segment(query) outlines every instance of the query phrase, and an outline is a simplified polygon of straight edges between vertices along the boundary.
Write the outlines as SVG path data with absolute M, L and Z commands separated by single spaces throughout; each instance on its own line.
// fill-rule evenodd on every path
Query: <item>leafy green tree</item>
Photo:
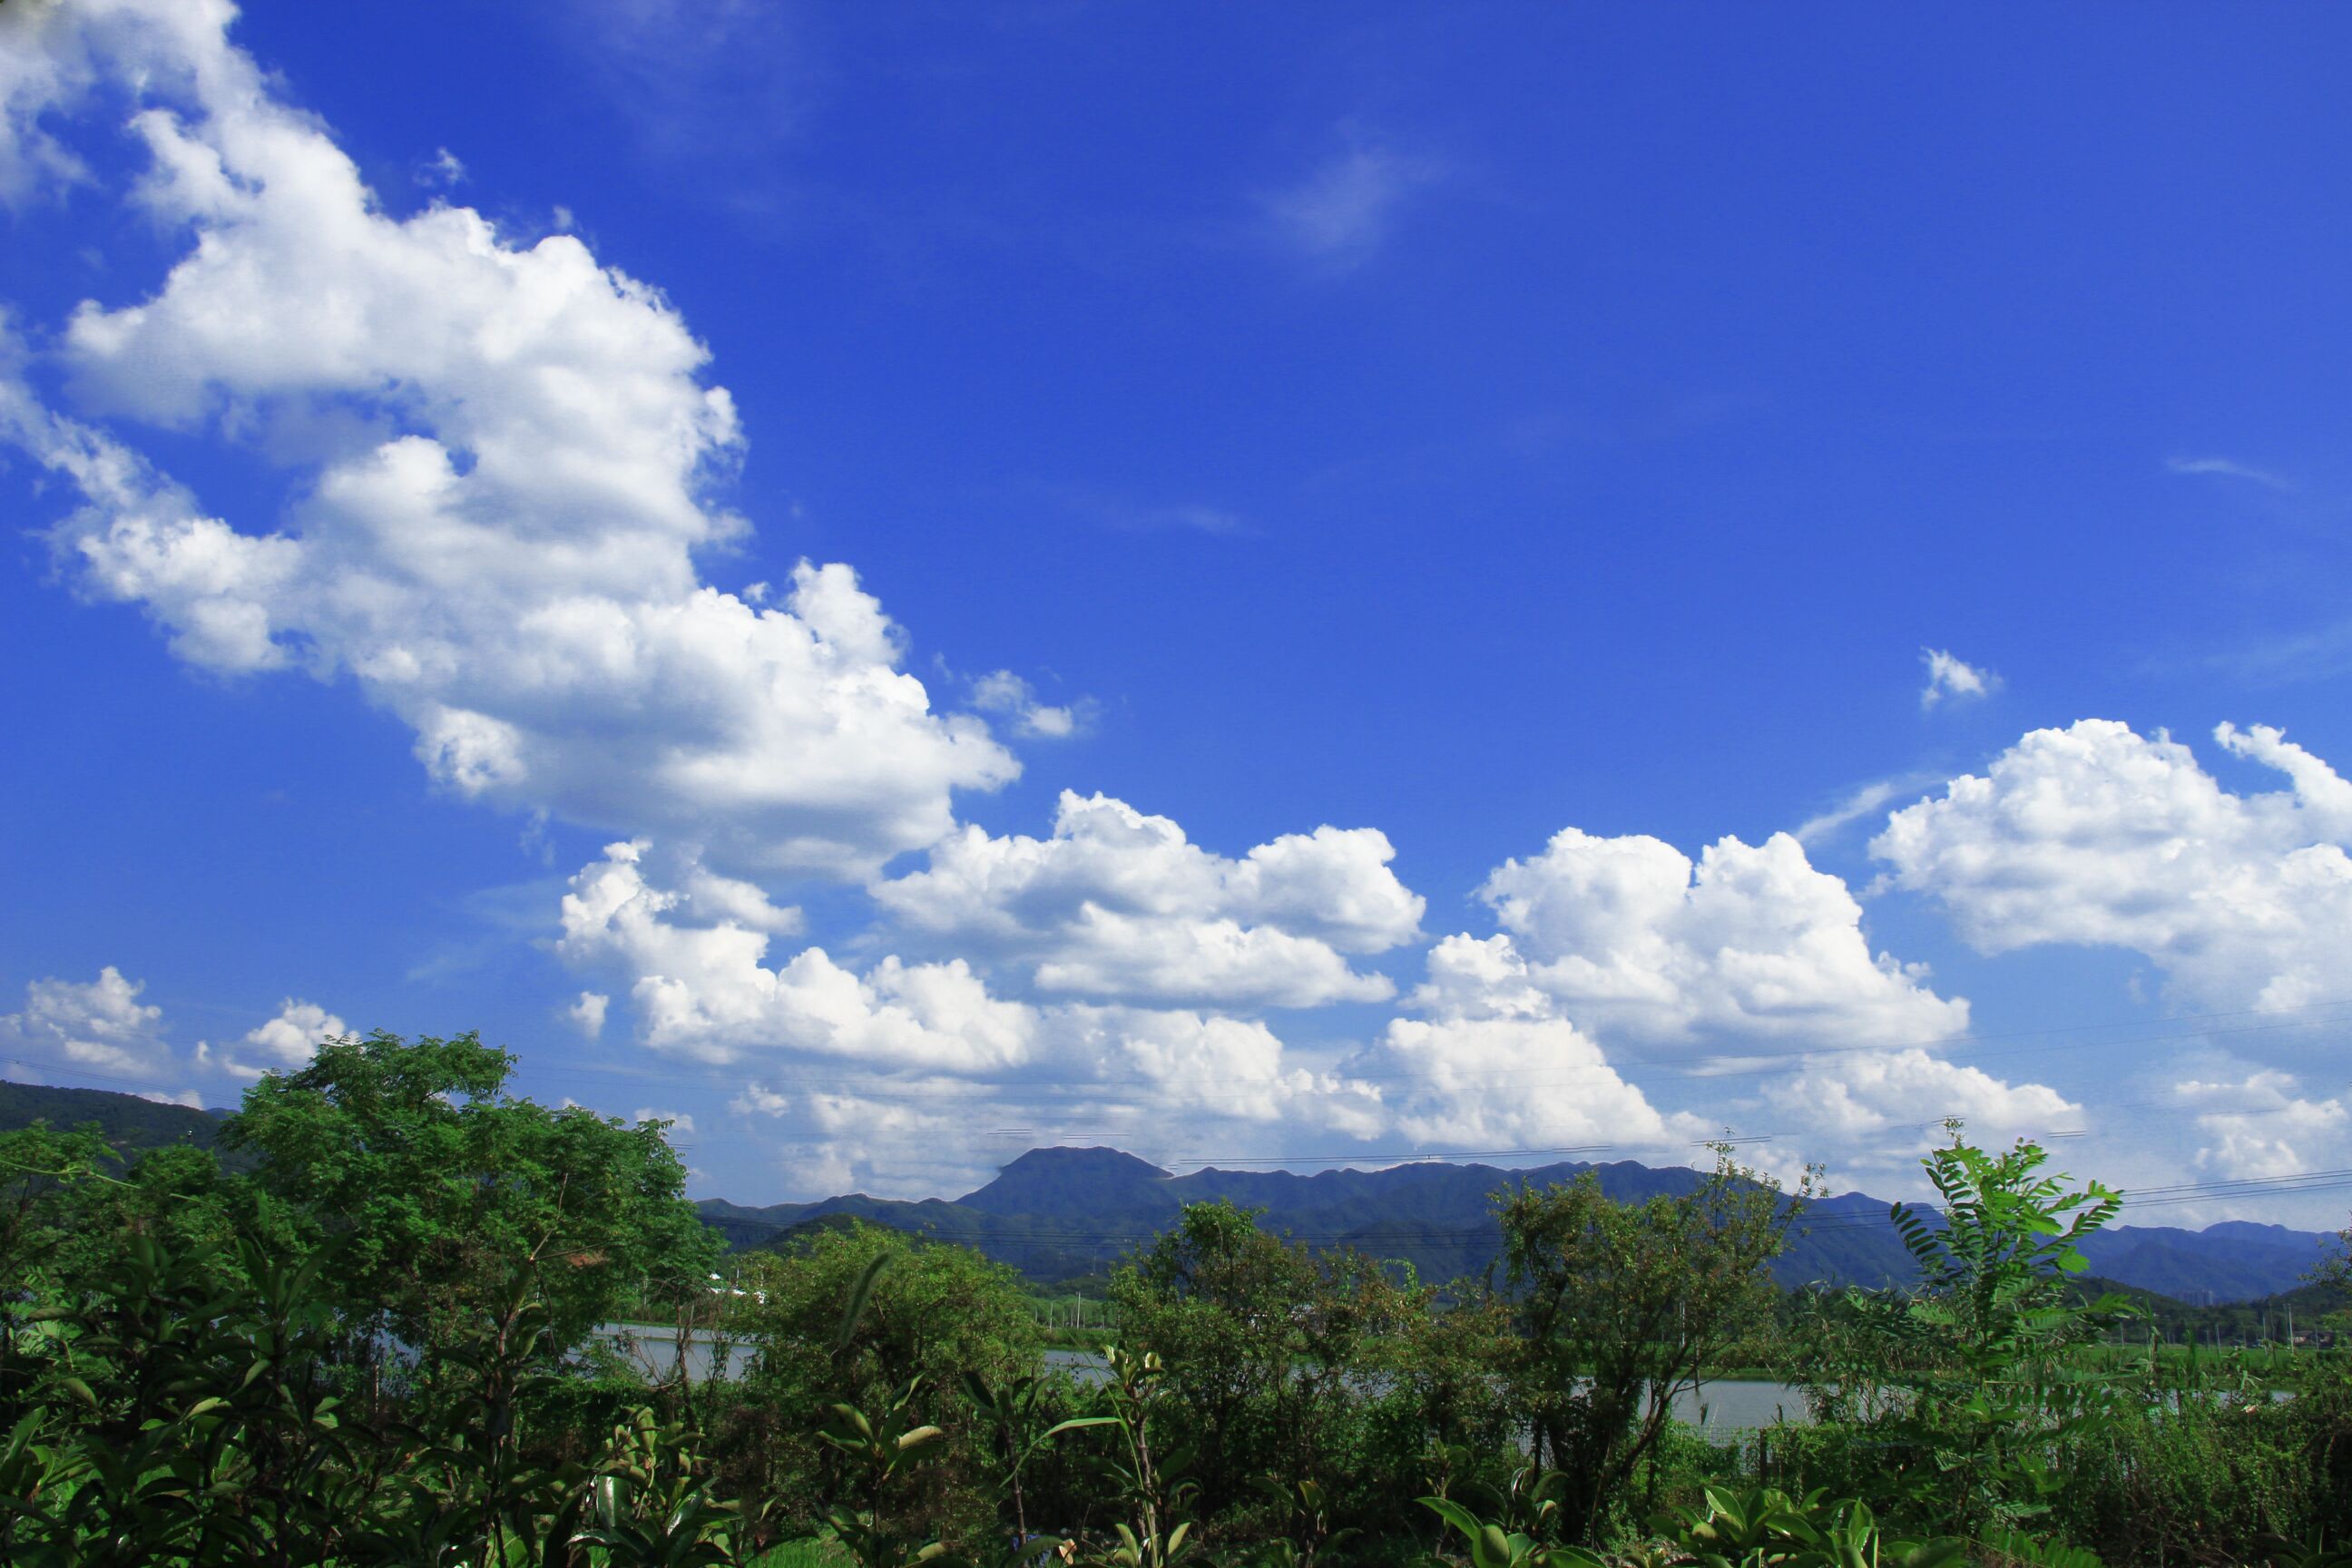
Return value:
M 892 1472 L 865 1526 L 879 1540 L 947 1542 L 959 1551 L 997 1529 L 996 1429 L 961 1391 L 970 1378 L 1001 1390 L 1036 1373 L 1042 1360 L 1042 1333 L 1015 1273 L 964 1247 L 916 1240 L 896 1231 L 859 1224 L 818 1233 L 783 1252 L 748 1258 L 737 1275 L 735 1332 L 759 1346 L 730 1436 L 738 1462 L 730 1479 L 743 1496 L 770 1501 L 782 1521 L 814 1524 L 839 1498 L 828 1489 L 870 1483 L 858 1437 L 846 1447 L 822 1436 L 830 1429 L 848 1441 L 838 1405 L 858 1409 L 877 1431 L 895 1419 L 905 1429 L 936 1426 L 941 1433 Z
M 79 1213 L 87 1192 L 115 1164 L 115 1152 L 94 1123 L 67 1131 L 38 1121 L 0 1134 L 0 1289 L 22 1289 L 31 1273 L 55 1264 L 58 1247 L 83 1228 Z
M 1895 1447 L 1888 1465 L 1916 1506 L 1940 1511 L 1950 1524 L 1971 1534 L 1991 1525 L 2008 1529 L 2047 1510 L 2075 1445 L 2112 1429 L 2123 1415 L 2116 1375 L 2092 1366 L 2081 1352 L 2134 1310 L 2119 1293 L 2084 1300 L 2070 1280 L 2088 1268 L 2079 1244 L 2115 1217 L 2122 1195 L 2103 1184 L 2045 1173 L 2048 1152 L 2027 1140 L 1997 1155 L 1967 1143 L 1957 1122 L 1947 1124 L 1952 1142 L 1921 1162 L 1939 1197 L 1936 1212 L 1896 1203 L 1890 1214 L 1919 1273 L 1910 1290 L 1852 1293 L 1835 1359 L 1819 1358 L 1808 1375 L 1824 1402 L 1869 1411 L 1880 1439 Z M 1892 1367 L 1900 1382 L 1892 1397 L 1866 1397 L 1856 1392 L 1888 1382 Z
M 1360 1435 L 1352 1429 L 1366 1405 L 1365 1384 L 1379 1371 L 1381 1352 L 1430 1311 L 1426 1294 L 1399 1286 L 1382 1263 L 1348 1248 L 1316 1254 L 1258 1228 L 1254 1213 L 1223 1201 L 1186 1205 L 1178 1225 L 1114 1278 L 1110 1291 L 1128 1348 L 1156 1354 L 1164 1367 L 1164 1401 L 1176 1444 L 1191 1453 L 1205 1516 L 1265 1495 L 1259 1482 L 1270 1470 L 1286 1489 L 1299 1480 L 1336 1485 L 1359 1456 Z
M 13 1426 L 25 1415 L 33 1384 L 56 1350 L 56 1335 L 39 1319 L 68 1261 L 68 1250 L 89 1238 L 114 1238 L 84 1222 L 89 1191 L 115 1180 L 106 1174 L 115 1154 L 95 1124 L 64 1131 L 38 1120 L 29 1126 L 0 1133 L 0 1426 Z
M 685 1172 L 656 1122 L 631 1127 L 580 1108 L 551 1110 L 504 1093 L 513 1058 L 468 1035 L 408 1041 L 383 1032 L 325 1041 L 308 1068 L 260 1079 L 220 1131 L 222 1145 L 257 1158 L 252 1180 L 310 1239 L 341 1244 L 336 1279 L 354 1301 L 411 1347 L 446 1342 L 469 1314 L 494 1310 L 510 1294 L 517 1269 L 531 1272 L 558 1350 L 577 1343 L 590 1328 L 649 1287 L 701 1289 L 722 1247 L 682 1195 Z
M 1520 1340 L 1509 1368 L 1532 1428 L 1533 1458 L 1569 1478 L 1561 1511 L 1568 1528 L 1588 1542 L 1598 1536 L 1609 1510 L 1667 1429 L 1675 1394 L 1695 1387 L 1703 1371 L 1768 1314 L 1775 1292 L 1768 1270 L 1812 1192 L 1811 1174 L 1792 1197 L 1769 1178 L 1736 1163 L 1727 1146 L 1716 1146 L 1717 1164 L 1687 1192 L 1629 1205 L 1609 1199 L 1591 1173 L 1539 1191 L 1523 1187 L 1497 1194 L 1505 1265 Z

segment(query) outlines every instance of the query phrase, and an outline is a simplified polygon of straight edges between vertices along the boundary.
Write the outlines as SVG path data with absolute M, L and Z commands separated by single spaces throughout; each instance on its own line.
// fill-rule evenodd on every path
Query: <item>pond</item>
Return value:
M 672 1376 L 677 1365 L 677 1332 L 673 1326 L 615 1322 L 599 1325 L 591 1334 L 597 1342 L 619 1352 L 624 1361 L 649 1382 L 658 1382 Z M 687 1345 L 685 1371 L 689 1383 L 703 1383 L 712 1375 L 714 1362 L 713 1348 L 708 1340 L 698 1337 Z M 749 1370 L 756 1352 L 753 1346 L 740 1342 L 731 1346 L 722 1376 L 738 1379 Z
M 1765 1380 L 1717 1379 L 1682 1392 L 1674 1403 L 1676 1418 L 1712 1433 L 1748 1432 L 1768 1427 L 1783 1419 L 1801 1424 L 1811 1420 L 1800 1387 Z M 616 1322 L 599 1326 L 593 1334 L 597 1341 L 618 1351 L 625 1362 L 650 1383 L 670 1377 L 678 1362 L 675 1331 L 671 1326 Z M 1095 1352 L 1052 1348 L 1044 1353 L 1048 1369 L 1067 1372 L 1083 1381 L 1095 1382 L 1106 1376 L 1104 1358 Z M 689 1382 L 699 1383 L 713 1375 L 713 1346 L 698 1338 L 687 1345 L 686 1372 Z M 723 1376 L 742 1377 L 753 1362 L 755 1347 L 740 1342 L 731 1345 Z
M 1720 1379 L 1705 1382 L 1695 1390 L 1684 1390 L 1674 1402 L 1675 1417 L 1713 1433 L 1746 1432 L 1766 1428 L 1783 1419 L 1802 1425 L 1811 1419 L 1801 1388 L 1792 1384 L 1763 1380 Z M 1068 1350 L 1048 1350 L 1045 1356 L 1049 1368 L 1069 1372 L 1083 1381 L 1098 1381 L 1106 1375 L 1104 1360 L 1097 1353 Z

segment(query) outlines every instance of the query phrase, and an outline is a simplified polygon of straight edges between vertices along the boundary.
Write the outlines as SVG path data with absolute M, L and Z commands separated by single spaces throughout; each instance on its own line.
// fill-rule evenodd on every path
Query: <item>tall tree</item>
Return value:
M 325 1041 L 308 1068 L 260 1079 L 220 1131 L 223 1146 L 257 1157 L 253 1180 L 283 1204 L 310 1239 L 339 1244 L 336 1277 L 352 1300 L 377 1307 L 392 1333 L 413 1346 L 445 1342 L 467 1316 L 505 1300 L 518 1268 L 533 1272 L 558 1345 L 574 1344 L 591 1326 L 641 1295 L 703 1289 L 721 1245 L 683 1197 L 685 1171 L 656 1122 L 630 1126 L 574 1106 L 554 1110 L 504 1093 L 513 1058 L 468 1035 L 410 1041 L 382 1032 Z
M 1610 1200 L 1593 1173 L 1540 1190 L 1523 1187 L 1497 1194 L 1505 1267 L 1520 1338 L 1512 1370 L 1531 1424 L 1535 1460 L 1564 1472 L 1563 1515 L 1585 1540 L 1594 1539 L 1610 1508 L 1666 1430 L 1675 1399 L 1768 1312 L 1774 1289 L 1767 1270 L 1813 1191 L 1811 1173 L 1795 1194 L 1785 1194 L 1775 1181 L 1734 1162 L 1727 1145 L 1715 1145 L 1716 1163 L 1688 1192 L 1633 1205 Z

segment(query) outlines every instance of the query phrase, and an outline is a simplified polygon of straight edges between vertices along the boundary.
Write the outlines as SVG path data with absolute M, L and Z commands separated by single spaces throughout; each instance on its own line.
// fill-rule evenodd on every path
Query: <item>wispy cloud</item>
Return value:
M 464 163 L 446 147 L 440 147 L 431 158 L 420 161 L 413 176 L 418 185 L 430 189 L 452 189 L 467 177 Z
M 2165 466 L 2168 471 L 2177 475 L 2215 477 L 2242 480 L 2283 493 L 2293 493 L 2296 488 L 2294 483 L 2272 472 L 2221 457 L 2176 457 L 2168 459 Z
M 1103 515 L 1105 525 L 1127 531 L 1151 531 L 1168 530 L 1188 530 L 1210 534 L 1238 535 L 1250 532 L 1249 525 L 1238 513 L 1223 508 L 1196 504 L 1178 504 L 1119 509 Z
M 1866 783 L 1853 789 L 1831 806 L 1799 825 L 1793 831 L 1795 838 L 1809 847 L 1823 841 L 1852 824 L 1873 816 L 1893 801 L 1943 780 L 1941 773 L 1911 773 Z
M 669 162 L 734 163 L 763 156 L 798 125 L 812 91 L 794 9 L 750 0 L 569 0 L 551 13 L 566 41 L 579 51 L 589 80 L 639 127 L 643 150 Z
M 1138 533 L 1185 531 L 1241 538 L 1257 531 L 1244 514 L 1226 507 L 1196 500 L 1168 502 L 1140 501 L 1082 486 L 1046 487 L 1045 496 L 1071 515 L 1111 531 Z
M 1968 663 L 1944 649 L 1923 648 L 1921 657 L 1927 672 L 1927 680 L 1919 696 L 1922 710 L 1931 709 L 1947 700 L 1958 701 L 1982 699 L 2000 688 L 2001 677 L 1989 670 Z
M 1318 265 L 1337 269 L 1353 268 L 1370 258 L 1385 242 L 1407 200 L 1439 178 L 1443 169 L 1434 160 L 1380 146 L 1355 144 L 1317 167 L 1297 184 L 1258 197 L 1274 238 L 1286 249 Z

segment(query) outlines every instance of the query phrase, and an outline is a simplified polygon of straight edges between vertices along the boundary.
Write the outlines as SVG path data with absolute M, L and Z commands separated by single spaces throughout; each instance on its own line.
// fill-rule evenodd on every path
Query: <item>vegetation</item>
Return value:
M 2119 1194 L 2052 1173 L 2042 1149 L 1978 1150 L 1959 1134 L 1925 1162 L 1939 1204 L 1893 1216 L 1919 1282 L 1905 1290 L 1783 1292 L 1772 1279 L 1811 1202 L 1732 1162 L 1626 1203 L 1590 1179 L 1496 1192 L 1492 1271 L 1432 1287 L 1405 1263 L 1348 1249 L 1312 1252 L 1227 1202 L 1192 1205 L 1087 1294 L 1086 1334 L 1114 1336 L 1100 1356 L 1047 1358 L 1048 1333 L 1078 1333 L 1075 1304 L 1044 1307 L 1011 1270 L 966 1248 L 828 1215 L 730 1258 L 698 1217 L 662 1132 L 509 1097 L 507 1058 L 473 1038 L 404 1040 L 332 1041 L 306 1070 L 262 1079 L 208 1144 L 173 1138 L 142 1147 L 39 1121 L 0 1134 L 0 1561 L 26 1564 L 793 1564 L 793 1568 L 1070 1567 L 1882 1568 L 2224 1564 L 2339 1568 L 2352 1533 L 2352 1359 L 2341 1351 L 2216 1350 L 2196 1332 L 2171 1345 L 2128 1295 L 2086 1287 L 2085 1251 Z M 1738 1361 L 1785 1369 L 1810 1417 L 1717 1443 L 1675 1416 L 1706 1375 Z M 600 1348 L 595 1325 L 620 1317 L 670 1325 L 675 1358 L 648 1379 Z M 741 1376 L 693 1378 L 743 1346 Z

